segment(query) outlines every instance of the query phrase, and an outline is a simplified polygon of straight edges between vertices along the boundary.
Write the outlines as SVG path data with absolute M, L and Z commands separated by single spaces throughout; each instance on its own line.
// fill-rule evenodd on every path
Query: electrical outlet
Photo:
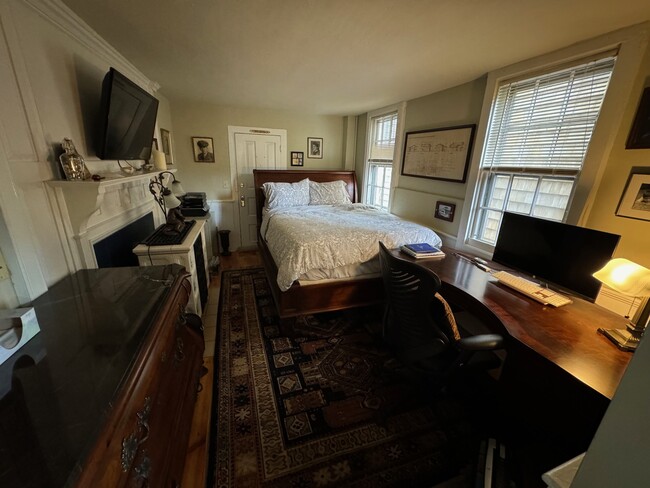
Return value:
M 3 281 L 9 279 L 10 275 L 10 273 L 5 261 L 4 258 L 0 252 L 0 281 Z

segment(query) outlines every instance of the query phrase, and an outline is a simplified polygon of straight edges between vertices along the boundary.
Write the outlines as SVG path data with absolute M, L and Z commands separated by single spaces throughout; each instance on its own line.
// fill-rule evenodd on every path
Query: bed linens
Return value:
M 407 243 L 426 242 L 438 247 L 442 241 L 435 232 L 423 226 L 402 219 L 364 204 L 347 204 L 345 205 L 314 205 L 278 208 L 265 211 L 260 231 L 278 268 L 277 284 L 282 292 L 288 290 L 293 282 L 310 270 L 319 269 L 333 269 L 357 263 L 363 263 L 378 255 L 378 241 L 382 241 L 390 248 L 395 248 Z

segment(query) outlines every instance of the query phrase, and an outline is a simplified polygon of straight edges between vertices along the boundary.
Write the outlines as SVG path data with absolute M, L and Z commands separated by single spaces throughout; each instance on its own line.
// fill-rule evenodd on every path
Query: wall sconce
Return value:
M 627 329 L 609 329 L 599 328 L 598 331 L 607 337 L 621 349 L 631 351 L 635 350 L 644 332 L 650 316 L 650 270 L 624 258 L 616 258 L 611 260 L 600 270 L 592 275 L 604 284 L 625 295 L 642 298 L 635 314 L 627 325 Z
M 155 178 L 150 181 L 149 189 L 164 215 L 166 219 L 166 223 L 163 232 L 170 234 L 177 234 L 183 231 L 185 227 L 184 218 L 179 209 L 182 203 L 179 198 L 186 194 L 179 182 L 171 172 L 163 171 Z M 166 186 L 164 182 L 164 174 L 170 174 L 174 180 L 171 184 L 171 189 Z

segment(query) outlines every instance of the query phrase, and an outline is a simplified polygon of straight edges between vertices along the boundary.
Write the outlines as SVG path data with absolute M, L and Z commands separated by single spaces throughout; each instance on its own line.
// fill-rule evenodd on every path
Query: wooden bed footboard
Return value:
M 356 174 L 352 171 L 276 170 L 253 170 L 254 178 L 258 226 L 258 247 L 272 292 L 279 316 L 283 320 L 301 315 L 325 312 L 381 303 L 385 297 L 381 277 L 332 281 L 307 285 L 293 284 L 289 290 L 282 292 L 277 284 L 278 269 L 265 242 L 259 232 L 262 219 L 262 211 L 264 204 L 264 196 L 261 185 L 266 182 L 296 182 L 306 178 L 318 182 L 325 182 L 343 180 L 353 202 L 358 201 Z

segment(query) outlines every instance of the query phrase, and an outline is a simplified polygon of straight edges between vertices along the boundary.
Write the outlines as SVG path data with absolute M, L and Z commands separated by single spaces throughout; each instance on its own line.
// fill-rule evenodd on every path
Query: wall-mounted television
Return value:
M 601 282 L 594 278 L 591 274 L 603 267 L 611 258 L 620 239 L 619 235 L 524 215 L 506 212 L 503 217 L 492 260 L 514 269 L 523 272 L 558 288 L 594 302 L 601 288 Z
M 99 132 L 97 150 L 97 156 L 102 159 L 119 160 L 148 160 L 151 155 L 151 151 L 159 101 L 112 67 L 103 79 L 99 121 Z

